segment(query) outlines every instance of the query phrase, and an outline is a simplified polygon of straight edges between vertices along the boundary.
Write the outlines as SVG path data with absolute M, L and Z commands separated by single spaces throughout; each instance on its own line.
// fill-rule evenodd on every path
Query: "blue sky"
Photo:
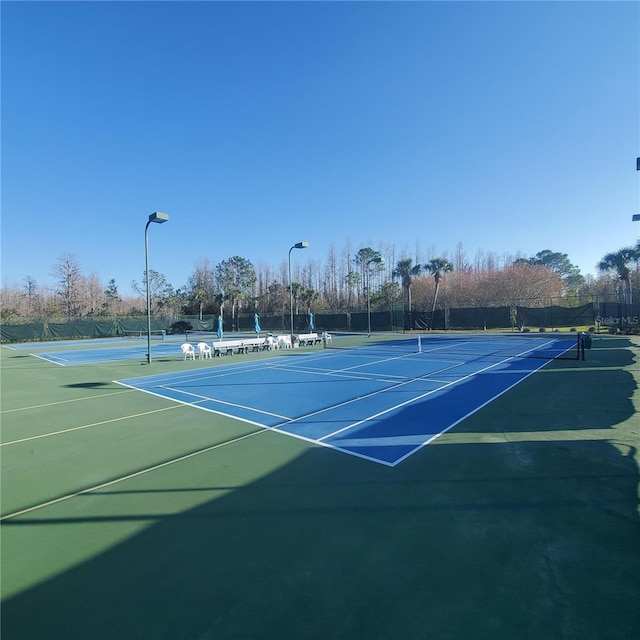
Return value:
M 170 222 L 150 229 L 150 267 L 164 274 L 175 288 L 185 284 L 197 261 L 208 257 L 212 264 L 236 255 L 277 268 L 286 260 L 290 245 L 305 239 L 311 246 L 295 258 L 325 261 L 331 247 L 391 244 L 415 258 L 417 251 L 452 255 L 460 242 L 470 260 L 479 251 L 530 256 L 544 249 L 562 252 L 587 275 L 604 254 L 635 243 L 640 229 L 630 216 L 640 211 L 640 176 L 634 162 L 640 154 L 639 2 L 2 2 L 2 4 L 2 284 L 22 286 L 27 275 L 48 287 L 54 265 L 63 253 L 75 253 L 86 275 L 96 272 L 105 284 L 113 277 L 123 295 L 144 272 L 144 225 L 154 210 L 169 212 Z

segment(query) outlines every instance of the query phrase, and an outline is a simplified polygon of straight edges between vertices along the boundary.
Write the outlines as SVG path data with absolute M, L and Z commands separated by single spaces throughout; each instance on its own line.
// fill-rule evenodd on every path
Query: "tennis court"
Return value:
M 640 626 L 640 520 L 638 507 L 640 430 L 640 337 L 597 336 L 585 361 L 574 357 L 573 337 L 551 335 L 505 342 L 452 334 L 416 341 L 416 337 L 334 338 L 332 348 L 314 347 L 183 362 L 177 342 L 154 341 L 152 367 L 146 365 L 144 344 L 86 342 L 1 349 L 1 456 L 2 638 L 256 640 L 539 639 L 634 639 Z M 65 359 L 63 366 L 41 355 L 50 353 Z
M 384 464 L 395 465 L 542 367 L 546 360 L 561 356 L 576 348 L 576 337 L 522 338 L 507 336 L 484 339 L 473 337 L 423 337 L 378 341 L 361 341 L 351 349 L 331 349 L 282 356 L 251 363 L 241 363 L 189 372 L 120 380 L 121 384 L 205 410 L 222 414 Z
M 14 350 L 30 352 L 33 356 L 61 366 L 83 365 L 131 360 L 137 358 L 145 360 L 148 348 L 146 338 L 108 338 L 88 340 L 74 340 L 70 345 L 63 342 L 32 343 L 12 345 L 6 348 Z M 175 356 L 179 351 L 176 345 L 180 343 L 180 337 L 159 341 L 153 338 L 152 353 L 159 357 L 168 357 Z

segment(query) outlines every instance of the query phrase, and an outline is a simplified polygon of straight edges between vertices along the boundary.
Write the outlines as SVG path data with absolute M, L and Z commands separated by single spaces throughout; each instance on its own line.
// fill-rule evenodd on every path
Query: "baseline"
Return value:
M 53 505 L 84 494 L 90 493 L 157 470 L 203 454 L 241 441 L 269 430 L 264 428 L 254 432 L 220 443 L 202 449 L 146 468 L 110 481 L 103 483 L 67 494 L 40 504 L 25 508 L 15 512 L 0 516 L 0 521 L 6 521 L 33 511 Z

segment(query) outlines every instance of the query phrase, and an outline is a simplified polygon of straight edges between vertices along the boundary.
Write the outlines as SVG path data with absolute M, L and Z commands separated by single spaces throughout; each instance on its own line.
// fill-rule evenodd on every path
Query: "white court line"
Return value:
M 350 357 L 357 356 L 367 361 L 357 365 L 341 368 L 326 368 L 318 369 L 304 366 L 304 363 L 300 363 L 283 360 L 283 364 L 273 364 L 269 367 L 276 369 L 283 369 L 291 372 L 307 374 L 332 375 L 338 377 L 342 375 L 347 379 L 373 380 L 391 383 L 395 383 L 399 380 L 405 380 L 409 381 L 422 379 L 424 375 L 417 378 L 404 376 L 396 374 L 378 374 L 363 372 L 358 372 L 359 376 L 350 376 L 347 372 L 396 360 L 404 360 L 421 355 L 417 352 L 403 353 L 398 355 L 375 359 L 372 353 L 367 353 L 367 348 L 360 348 L 363 353 L 353 353 L 359 349 L 355 349 L 340 351 L 329 350 L 314 354 L 307 354 L 311 361 L 335 358 L 343 358 L 346 353 Z M 457 364 L 464 364 L 465 361 L 456 360 Z
M 70 428 L 27 437 L 21 439 L 5 442 L 0 444 L 0 447 L 3 447 L 44 438 L 99 426 L 152 414 L 170 410 L 177 408 L 182 405 L 171 405 L 173 406 L 163 408 L 125 416 Z M 166 396 L 161 396 L 166 399 Z
M 292 373 L 298 373 L 308 375 L 313 375 L 342 378 L 349 380 L 379 381 L 391 384 L 395 383 L 399 381 L 415 379 L 406 376 L 377 374 L 373 373 L 369 374 L 365 372 L 358 372 L 354 374 L 349 373 L 350 368 L 344 369 L 330 369 L 300 368 L 283 366 L 271 367 L 279 371 L 284 371 Z
M 63 404 L 105 397 L 112 395 L 125 393 L 131 390 L 118 390 L 120 391 L 115 391 L 98 395 L 90 396 L 59 401 L 37 405 L 1 410 L 0 414 L 9 413 L 20 411 L 31 410 Z
M 46 507 L 56 504 L 74 497 L 102 489 L 113 485 L 145 474 L 217 449 L 240 441 L 268 431 L 265 427 L 257 431 L 238 437 L 226 442 L 217 444 L 176 458 L 121 477 L 114 480 L 68 494 L 52 500 L 5 515 L 0 517 L 0 521 L 6 520 Z
M 261 360 L 243 363 L 239 362 L 231 362 L 204 368 L 193 371 L 173 372 L 162 374 L 157 374 L 132 378 L 127 378 L 122 381 L 115 380 L 115 382 L 137 390 L 146 390 L 145 387 L 129 384 L 133 381 L 145 381 L 150 384 L 153 384 L 156 378 L 158 386 L 212 379 L 228 376 L 235 376 L 256 370 L 265 370 L 265 360 Z M 266 365 L 270 368 L 274 365 Z
M 59 366 L 68 366 L 62 362 L 59 362 L 55 360 L 52 356 L 48 356 L 36 354 L 34 353 L 30 353 L 29 355 L 39 358 L 49 363 L 55 364 Z
M 212 397 L 193 393 L 173 388 L 173 387 L 162 385 L 160 388 L 193 397 L 198 399 L 195 403 L 191 403 L 169 397 L 169 399 L 177 401 L 189 406 L 193 406 L 198 405 L 203 402 L 210 402 L 249 411 L 260 414 L 281 419 L 287 421 L 292 419 L 291 417 L 282 415 L 259 409 L 249 406 L 222 400 Z M 166 398 L 169 396 L 161 396 Z
M 440 391 L 502 364 L 514 358 L 509 357 L 501 361 L 480 369 L 455 380 L 447 383 L 433 390 L 424 393 L 391 407 L 353 423 L 326 435 L 319 439 L 320 442 L 343 432 L 347 431 L 364 423 L 368 422 L 386 414 L 413 403 Z M 449 367 L 438 371 L 439 373 L 447 369 L 454 367 Z M 428 376 L 424 376 L 418 379 L 426 378 Z M 517 382 L 525 379 L 523 378 Z
M 272 358 L 247 362 L 230 362 L 193 371 L 176 372 L 164 374 L 155 374 L 151 376 L 143 376 L 113 381 L 136 390 L 148 391 L 147 387 L 142 385 L 142 380 L 147 384 L 154 384 L 154 378 L 159 386 L 165 386 L 173 384 L 187 383 L 195 381 L 203 381 L 228 376 L 234 376 L 254 371 L 263 371 L 267 368 L 308 374 L 312 373 L 325 374 L 330 371 L 336 374 L 356 367 L 350 367 L 346 369 L 316 369 L 294 366 L 300 362 L 293 362 L 291 357 L 284 355 L 276 355 Z M 322 352 L 300 354 L 306 362 L 322 359 L 342 357 L 342 353 L 322 351 Z M 368 364 L 375 364 L 388 359 L 373 361 L 369 360 Z M 131 383 L 135 381 L 141 381 L 140 386 Z M 400 376 L 386 376 L 404 379 Z
M 329 407 L 324 408 L 296 418 L 292 419 L 287 422 L 275 426 L 274 429 L 281 430 L 284 425 L 291 424 L 324 413 L 329 412 L 337 408 L 358 402 L 365 399 L 396 390 L 399 388 L 420 380 L 425 380 L 431 375 L 436 372 L 430 372 L 429 374 L 416 378 L 411 378 L 376 391 L 364 395 L 359 397 L 350 399 Z M 461 366 L 461 363 L 457 363 L 441 369 L 437 371 L 439 373 L 446 370 Z M 331 436 L 344 430 L 343 428 L 334 433 L 315 440 L 317 442 L 321 442 L 326 438 Z M 372 418 L 368 418 L 345 428 L 346 429 L 371 419 Z M 474 373 L 456 380 L 457 382 L 477 373 L 479 372 L 474 372 Z M 393 408 L 395 408 L 408 403 L 406 402 Z
M 443 372 L 470 364 L 467 360 L 447 363 L 445 367 L 430 371 L 421 376 L 404 379 L 400 382 L 390 381 L 391 386 L 383 389 L 324 408 L 296 418 L 286 418 L 284 422 L 269 428 L 232 414 L 229 417 L 305 440 L 310 442 L 344 451 L 353 455 L 359 455 L 347 449 L 342 449 L 338 446 L 322 441 L 382 415 L 422 399 L 425 397 L 486 371 L 490 370 L 512 360 L 518 356 L 510 355 L 498 361 L 451 381 L 442 381 L 442 385 L 437 389 L 424 393 L 405 402 L 398 404 L 393 407 L 364 419 L 317 439 L 307 438 L 291 432 L 285 429 L 286 426 L 333 410 L 340 407 L 355 403 L 360 400 L 391 391 L 415 382 L 429 380 Z M 296 363 L 284 356 L 274 358 L 275 362 L 261 361 L 249 364 L 244 369 L 270 368 L 277 369 L 285 369 L 299 373 L 309 373 L 323 375 L 334 375 L 338 376 L 343 372 L 392 360 L 407 359 L 407 354 L 380 359 L 376 361 L 369 360 L 364 364 L 346 368 L 341 370 L 337 369 L 332 372 L 325 369 L 317 370 L 302 366 L 298 367 L 290 366 Z M 342 354 L 322 352 L 317 354 L 305 354 L 305 361 L 338 357 Z M 212 398 L 207 398 L 211 401 L 238 407 L 251 411 L 260 412 L 257 408 L 221 402 Z M 511 388 L 545 365 L 545 362 L 535 369 L 529 372 L 508 388 Z M 192 406 L 223 415 L 229 414 L 188 403 L 183 403 L 188 406 Z M 431 441 L 454 426 L 450 425 L 438 434 L 428 438 L 427 442 Z M 144 388 L 132 387 L 145 392 L 154 394 L 154 392 Z M 379 462 L 380 460 L 366 456 L 359 456 L 364 458 Z M 240 373 L 239 369 L 235 369 L 232 374 Z M 207 375 L 211 374 L 211 368 L 202 371 L 208 371 Z M 157 394 L 161 397 L 167 398 L 167 395 Z M 186 381 L 184 377 L 180 376 L 181 381 Z M 167 378 L 158 375 L 158 379 Z M 278 415 L 262 412 L 266 415 Z M 504 393 L 503 391 L 492 399 Z M 408 456 L 403 456 L 403 460 Z M 395 466 L 396 462 L 390 466 Z M 173 399 L 177 402 L 182 401 Z
M 559 338 L 550 338 L 539 344 L 532 345 L 531 340 L 538 340 L 535 338 L 515 338 L 502 339 L 502 338 L 468 340 L 450 344 L 440 345 L 436 347 L 434 343 L 423 347 L 422 353 L 429 354 L 437 352 L 441 354 L 449 350 L 454 351 L 453 355 L 456 355 L 455 350 L 465 345 L 471 346 L 473 350 L 478 347 L 483 347 L 490 346 L 497 349 L 488 353 L 482 350 L 469 353 L 474 359 L 479 359 L 498 356 L 499 357 L 511 358 L 522 357 L 541 348 L 552 345 L 559 342 L 563 350 L 558 353 L 559 356 L 573 348 L 573 343 L 564 349 L 564 342 L 569 342 L 565 339 Z M 504 351 L 513 347 L 516 352 L 518 347 L 524 346 L 531 347 L 517 353 L 505 354 Z M 499 344 L 491 344 L 493 340 L 500 340 Z
M 293 423 L 310 418 L 359 401 L 368 398 L 400 388 L 419 380 L 424 380 L 433 375 L 466 364 L 466 362 L 456 362 L 435 371 L 431 371 L 420 377 L 403 379 L 399 383 L 397 380 L 389 381 L 381 380 L 384 382 L 388 382 L 392 385 L 372 392 L 359 397 L 350 399 L 334 405 L 320 409 L 304 415 L 293 418 L 263 411 L 254 407 L 240 405 L 215 399 L 210 397 L 194 394 L 165 385 L 157 384 L 156 389 L 166 389 L 175 392 L 193 396 L 200 399 L 197 403 L 189 402 L 171 397 L 149 388 L 140 387 L 121 381 L 113 381 L 116 383 L 140 391 L 166 399 L 172 400 L 183 405 L 208 410 L 212 412 L 238 419 L 270 429 L 290 435 L 294 435 L 285 430 L 284 427 Z M 232 414 L 228 414 L 204 407 L 200 406 L 200 403 L 207 400 L 231 407 L 235 407 L 254 412 L 282 419 L 284 421 L 272 427 L 266 427 Z M 316 370 L 304 370 L 291 369 L 291 371 L 305 373 L 314 373 L 324 375 L 328 375 L 328 373 L 321 373 Z M 278 365 L 270 368 L 279 369 L 287 369 L 287 367 Z M 310 442 L 321 443 L 321 439 L 309 439 Z M 162 373 L 157 376 L 158 382 L 165 377 Z M 342 370 L 334 370 L 333 374 L 336 375 L 340 374 Z M 188 376 L 187 379 L 180 376 L 180 382 L 188 381 Z M 497 363 L 490 366 L 496 366 L 501 363 Z M 329 437 L 335 434 L 330 434 L 324 437 Z M 264 370 L 264 361 L 261 366 Z M 313 354 L 318 357 L 321 354 Z M 363 379 L 370 380 L 370 378 L 364 378 Z M 235 375 L 236 371 L 231 374 Z M 171 379 L 170 373 L 168 378 Z M 278 358 L 286 358 L 286 356 Z M 397 358 L 389 358 L 385 360 Z M 350 367 L 346 370 L 354 368 Z
M 547 364 L 543 362 L 540 366 L 528 372 L 509 386 L 490 398 L 480 405 L 475 407 L 470 411 L 449 425 L 440 432 L 427 439 L 423 444 L 417 447 L 395 461 L 392 466 L 396 466 L 402 462 L 415 452 L 419 448 L 428 444 L 453 428 L 469 417 L 494 401 L 501 396 L 506 393 L 543 367 Z

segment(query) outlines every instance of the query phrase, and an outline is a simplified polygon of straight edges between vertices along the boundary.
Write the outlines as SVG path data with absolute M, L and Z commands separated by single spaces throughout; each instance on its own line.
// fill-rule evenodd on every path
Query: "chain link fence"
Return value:
M 315 331 L 349 332 L 380 332 L 478 330 L 551 330 L 587 327 L 614 332 L 640 332 L 640 303 L 633 304 L 617 300 L 596 298 L 581 304 L 559 304 L 551 299 L 547 305 L 529 303 L 448 305 L 445 301 L 434 310 L 409 309 L 403 304 L 397 304 L 384 311 L 316 311 L 311 319 L 308 313 L 294 314 L 292 328 L 290 312 L 259 315 L 260 329 L 269 333 L 307 332 L 312 325 Z M 20 324 L 4 324 L 0 327 L 2 343 L 125 336 L 134 334 L 147 335 L 147 316 L 142 317 L 82 319 L 66 322 L 44 321 Z M 184 334 L 188 331 L 215 331 L 218 326 L 218 315 L 154 317 L 151 322 L 151 332 L 159 334 Z M 254 312 L 223 316 L 224 333 L 254 332 Z

